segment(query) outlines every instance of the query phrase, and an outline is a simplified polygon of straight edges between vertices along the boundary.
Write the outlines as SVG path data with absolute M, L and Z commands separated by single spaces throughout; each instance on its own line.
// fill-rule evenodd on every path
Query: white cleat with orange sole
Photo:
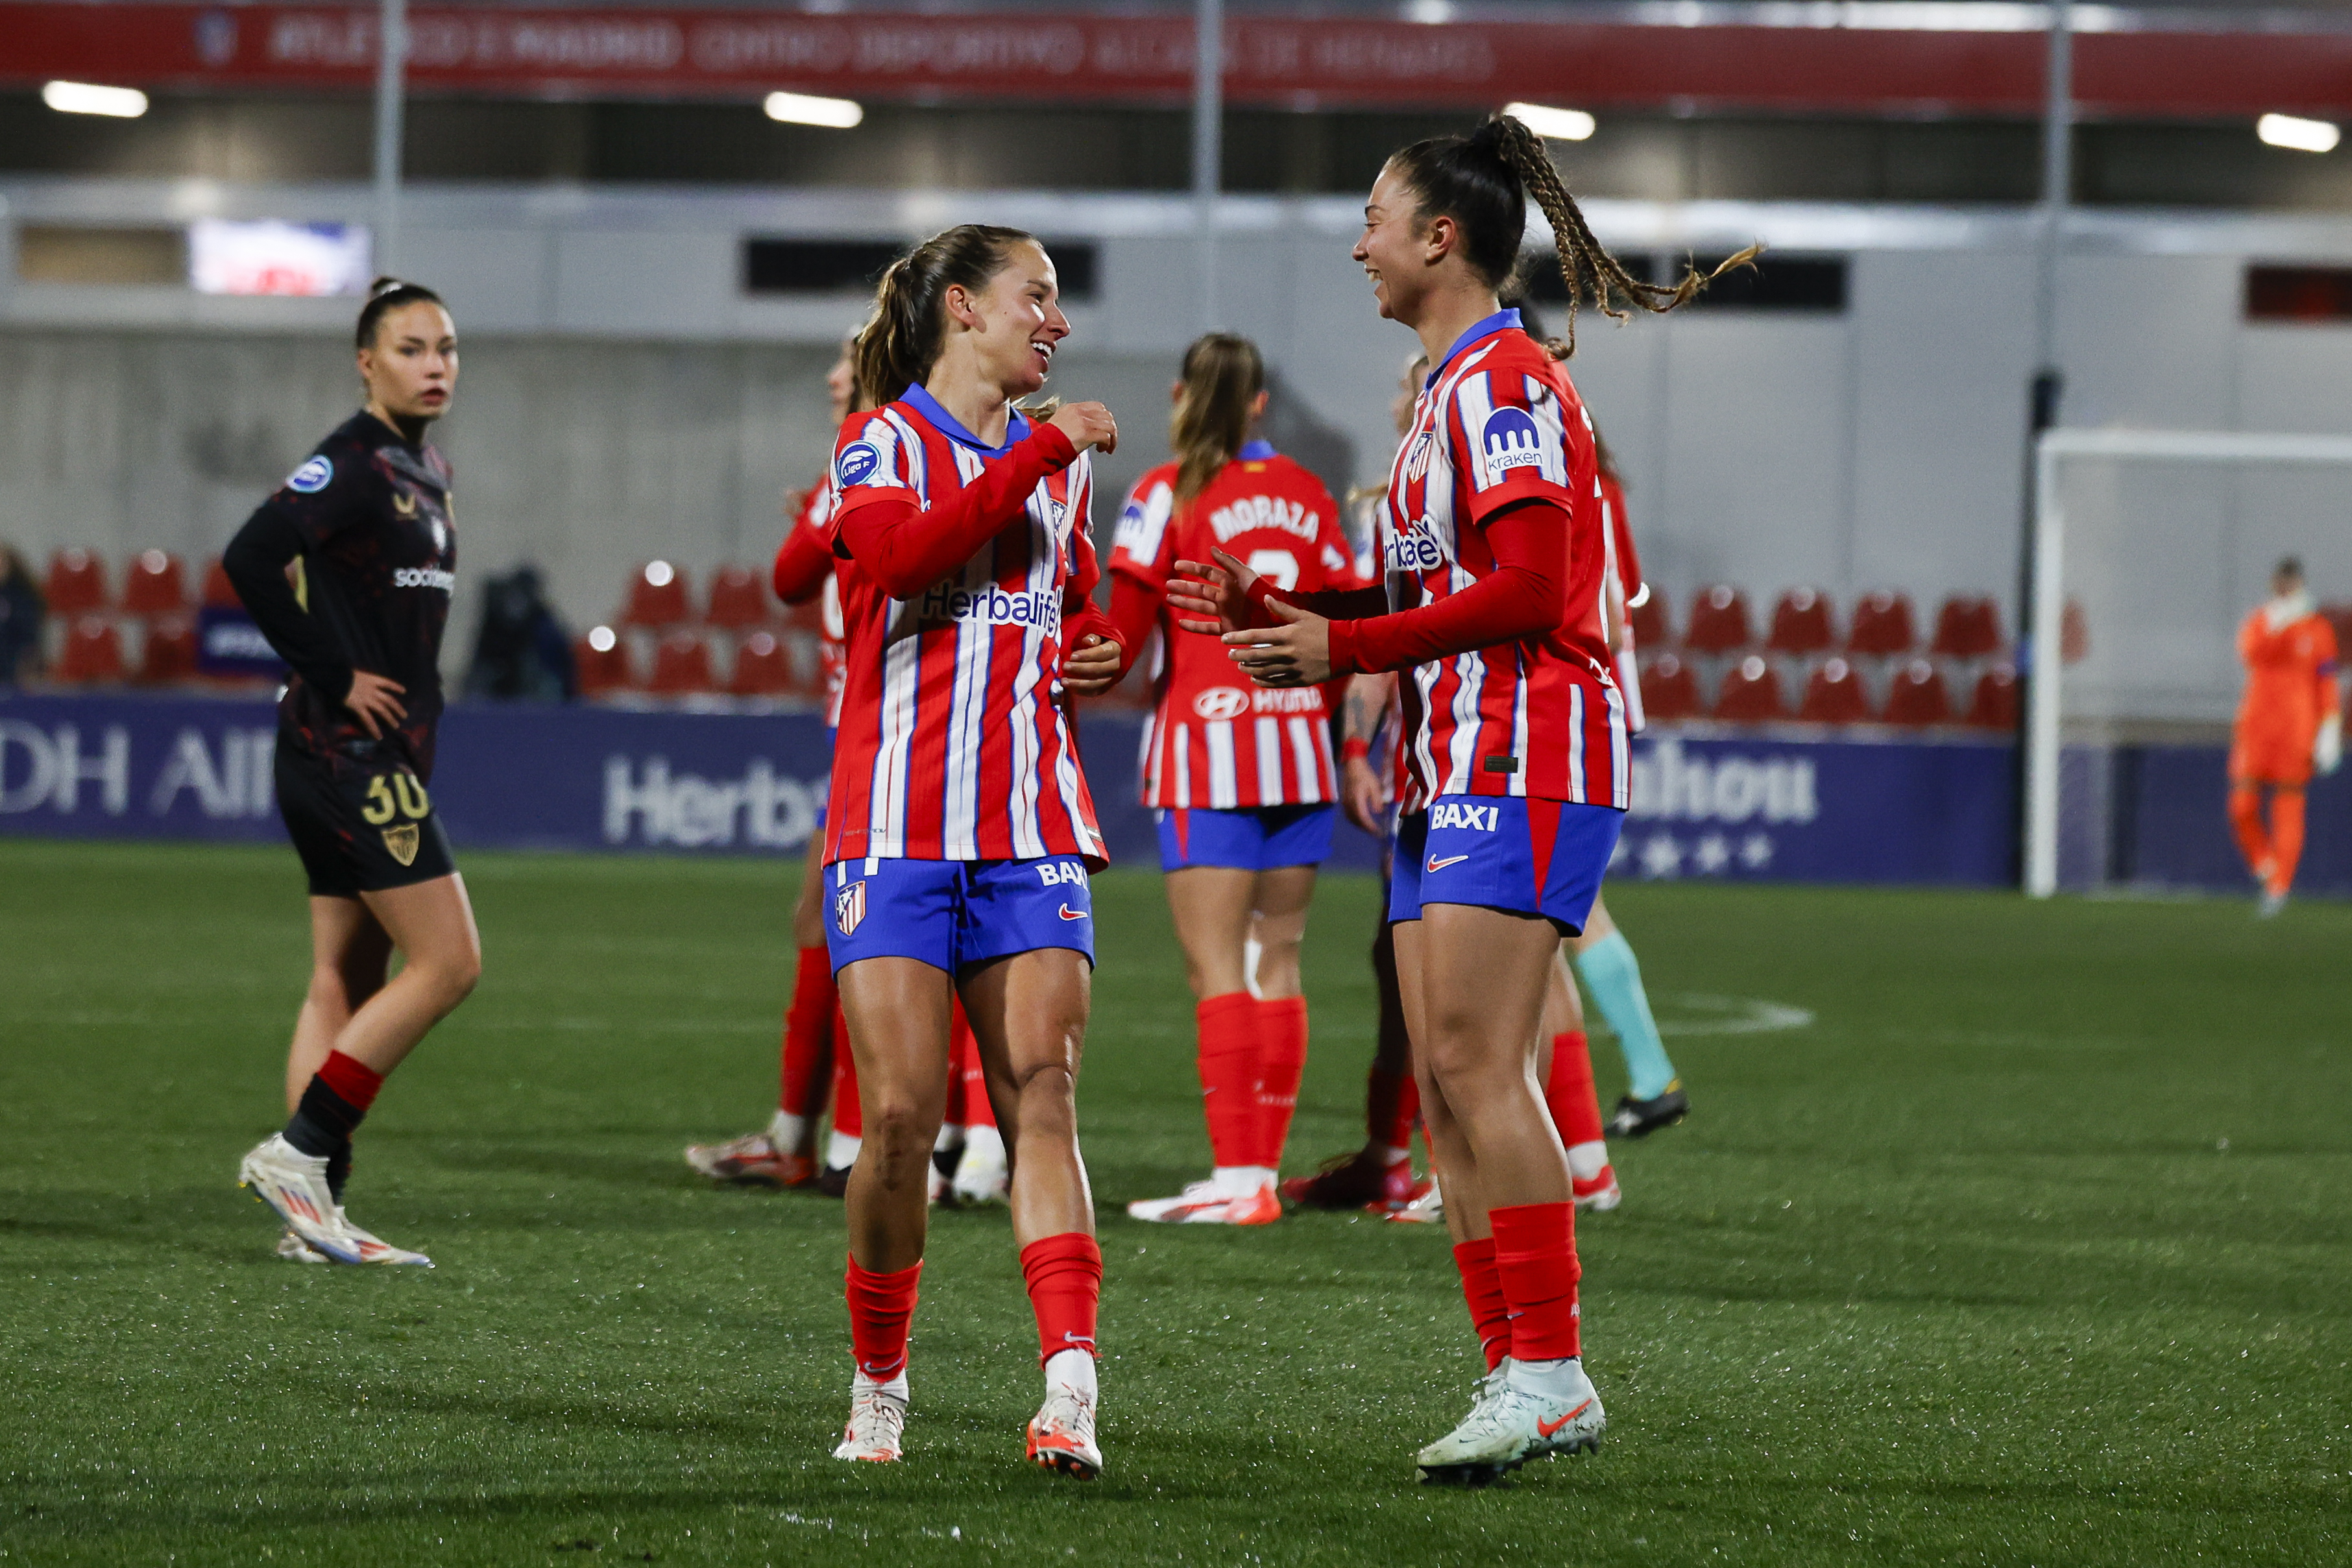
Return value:
M 277 1133 L 243 1157 L 238 1182 L 278 1214 L 291 1233 L 310 1249 L 332 1261 L 354 1264 L 362 1261 L 361 1246 L 344 1228 L 326 1176 L 327 1159 L 302 1154 Z
M 1282 1211 L 1276 1186 L 1272 1182 L 1238 1192 L 1213 1178 L 1189 1184 L 1177 1197 L 1132 1201 L 1126 1207 L 1129 1217 L 1158 1223 L 1244 1225 L 1267 1225 L 1280 1218 Z
M 1490 1375 L 1474 1408 L 1455 1430 L 1422 1449 L 1416 1460 L 1422 1480 L 1427 1484 L 1487 1486 L 1533 1458 L 1597 1450 L 1607 1423 L 1601 1401 L 1576 1358 L 1528 1364 L 1507 1359 L 1497 1374 Z
M 836 1459 L 872 1462 L 896 1462 L 901 1458 L 904 1424 L 908 1406 L 908 1386 L 904 1372 L 887 1382 L 875 1382 L 860 1372 L 854 1374 L 851 1410 L 841 1440 L 832 1454 Z
M 1104 1464 L 1096 1439 L 1095 1401 L 1077 1390 L 1063 1387 L 1049 1388 L 1045 1400 L 1026 1428 L 1026 1455 L 1034 1463 L 1081 1481 L 1098 1478 Z

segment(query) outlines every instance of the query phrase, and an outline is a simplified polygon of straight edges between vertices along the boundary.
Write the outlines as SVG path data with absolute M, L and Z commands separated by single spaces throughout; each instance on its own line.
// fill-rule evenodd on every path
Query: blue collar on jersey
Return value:
M 1475 323 L 1465 331 L 1449 349 L 1444 360 L 1432 369 L 1424 383 L 1425 388 L 1433 386 L 1446 366 L 1466 348 L 1478 340 L 1501 330 L 1521 328 L 1520 311 L 1516 308 L 1505 308 Z
M 921 385 L 911 385 L 900 400 L 910 407 L 942 434 L 971 448 L 982 455 L 992 457 L 1002 455 L 1031 433 L 1029 423 L 1017 410 L 1010 413 L 1004 444 L 992 447 L 970 432 Z
M 1235 455 L 1238 461 L 1264 461 L 1278 455 L 1271 444 L 1262 439 L 1253 439 L 1244 443 Z

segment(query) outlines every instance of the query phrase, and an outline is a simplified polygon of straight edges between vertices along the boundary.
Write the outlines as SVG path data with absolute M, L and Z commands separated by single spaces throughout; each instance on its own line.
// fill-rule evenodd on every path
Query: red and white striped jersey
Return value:
M 832 564 L 819 591 L 818 651 L 824 685 L 824 711 L 828 726 L 838 726 L 841 709 L 845 655 L 845 638 L 840 583 L 843 573 L 853 566 L 831 555 L 830 520 L 839 497 L 830 465 L 824 477 L 804 495 L 794 525 L 794 531 L 810 535 L 822 543 Z
M 1141 803 L 1153 807 L 1230 809 L 1328 802 L 1337 799 L 1336 770 L 1323 688 L 1256 688 L 1236 670 L 1218 639 L 1179 630 L 1163 607 L 1155 709 L 1143 735 Z M 1188 507 L 1176 506 L 1177 464 L 1152 468 L 1135 484 L 1123 508 L 1110 568 L 1160 595 L 1178 559 L 1208 561 L 1213 549 L 1225 549 L 1283 588 L 1307 591 L 1360 586 L 1330 494 L 1312 474 L 1263 442 L 1252 441 L 1214 476 Z
M 1622 699 L 1612 675 L 1601 608 L 1609 553 L 1590 422 L 1564 369 L 1520 329 L 1517 310 L 1506 309 L 1467 329 L 1428 381 L 1394 464 L 1381 530 L 1383 577 L 1392 610 L 1421 608 L 1459 592 L 1496 570 L 1480 525 L 1512 504 L 1542 498 L 1566 508 L 1570 517 L 1568 612 L 1556 632 L 1421 664 L 1401 679 L 1412 788 L 1403 808 L 1415 810 L 1440 794 L 1517 796 L 1626 808 L 1629 802 L 1629 747 Z
M 1066 602 L 1076 606 L 1100 580 L 1088 522 L 1090 467 L 1086 455 L 1035 486 L 994 538 L 961 569 L 913 599 L 895 600 L 853 562 L 839 574 L 847 651 L 828 813 L 827 862 L 866 857 L 962 861 L 1081 855 L 1097 870 L 1108 862 L 1065 709 L 1062 628 Z M 862 500 L 890 497 L 928 508 L 949 501 L 1030 434 L 1029 423 L 1015 413 L 1003 447 L 984 445 L 919 386 L 897 402 L 845 420 L 835 448 L 833 537 Z

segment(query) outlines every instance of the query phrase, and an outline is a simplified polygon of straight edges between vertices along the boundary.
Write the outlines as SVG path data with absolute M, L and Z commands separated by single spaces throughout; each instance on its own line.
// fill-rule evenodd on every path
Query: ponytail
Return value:
M 1247 437 L 1253 404 L 1265 385 L 1261 353 L 1248 339 L 1227 333 L 1209 333 L 1191 344 L 1183 358 L 1181 386 L 1171 423 L 1171 444 L 1180 460 L 1176 495 L 1178 505 L 1189 504 L 1239 451 Z
M 852 354 L 860 399 L 866 408 L 877 408 L 898 398 L 927 379 L 940 352 L 944 339 L 942 303 L 948 287 L 977 290 L 1002 269 L 1013 245 L 1036 242 L 1024 231 L 994 225 L 962 225 L 930 237 L 891 264 L 877 287 L 873 313 L 853 340 Z

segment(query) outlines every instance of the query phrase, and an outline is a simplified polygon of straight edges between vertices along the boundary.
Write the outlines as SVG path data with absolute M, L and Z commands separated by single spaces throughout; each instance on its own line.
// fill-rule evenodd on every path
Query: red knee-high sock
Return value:
M 1246 992 L 1237 992 L 1202 1000 L 1196 1007 L 1200 1072 L 1213 1165 L 1220 1167 L 1255 1165 L 1256 1124 L 1257 1001 Z
M 1020 1260 L 1038 1327 L 1042 1362 L 1066 1350 L 1078 1349 L 1097 1356 L 1097 1335 L 1103 1257 L 1095 1237 L 1072 1231 L 1040 1239 L 1021 1249 Z
M 870 1379 L 886 1382 L 906 1370 L 912 1312 L 916 1308 L 921 1262 L 900 1270 L 880 1274 L 865 1270 L 853 1257 L 848 1260 L 845 1293 L 851 1319 L 853 1350 L 858 1370 Z
M 1510 1355 L 1518 1361 L 1542 1361 L 1580 1355 L 1580 1316 L 1577 1295 L 1580 1270 L 1574 1249 L 1572 1204 L 1558 1202 L 1491 1208 L 1495 1264 L 1510 1313 Z
M 1409 1147 L 1419 1112 L 1418 1084 L 1410 1071 L 1397 1073 L 1376 1064 L 1369 1071 L 1367 1096 L 1367 1131 L 1370 1143 L 1388 1150 L 1403 1151 Z
M 2278 788 L 2273 791 L 2270 812 L 2273 865 L 2266 891 L 2282 897 L 2291 889 L 2305 836 L 2305 796 L 2303 789 Z
M 2229 812 L 2234 834 L 2248 868 L 2259 877 L 2273 869 L 2273 852 L 2270 835 L 2263 821 L 2260 791 L 2252 786 L 2233 786 L 2229 797 Z
M 975 1040 L 972 1040 L 961 1070 L 964 1097 L 962 1106 L 966 1127 L 996 1127 L 998 1124 L 987 1090 L 985 1077 Z M 969 1025 L 965 1025 L 965 1035 L 970 1038 Z
M 779 1109 L 790 1115 L 809 1117 L 821 1106 L 835 1039 L 833 1024 L 838 998 L 827 948 L 819 946 L 800 949 L 792 999 L 786 1015 L 781 1052 Z
M 1259 1046 L 1256 1093 L 1257 1112 L 1257 1156 L 1249 1163 L 1278 1170 L 1296 1108 L 1308 1046 L 1308 1014 L 1304 996 L 1257 1001 L 1257 1025 Z
M 857 1079 L 853 1054 L 847 1047 L 846 1032 L 837 1011 L 835 1023 L 844 1047 L 835 1052 L 833 1085 L 833 1128 L 835 1133 L 851 1137 L 862 1137 L 862 1118 Z
M 1508 1306 L 1497 1270 L 1496 1242 L 1490 1238 L 1458 1243 L 1453 1249 L 1465 1296 L 1489 1373 L 1495 1370 L 1511 1351 L 1513 1335 Z
M 1562 1145 L 1570 1147 L 1604 1139 L 1601 1113 L 1598 1103 L 1586 1032 L 1579 1029 L 1554 1036 L 1551 1066 L 1545 1088 L 1546 1102 Z

